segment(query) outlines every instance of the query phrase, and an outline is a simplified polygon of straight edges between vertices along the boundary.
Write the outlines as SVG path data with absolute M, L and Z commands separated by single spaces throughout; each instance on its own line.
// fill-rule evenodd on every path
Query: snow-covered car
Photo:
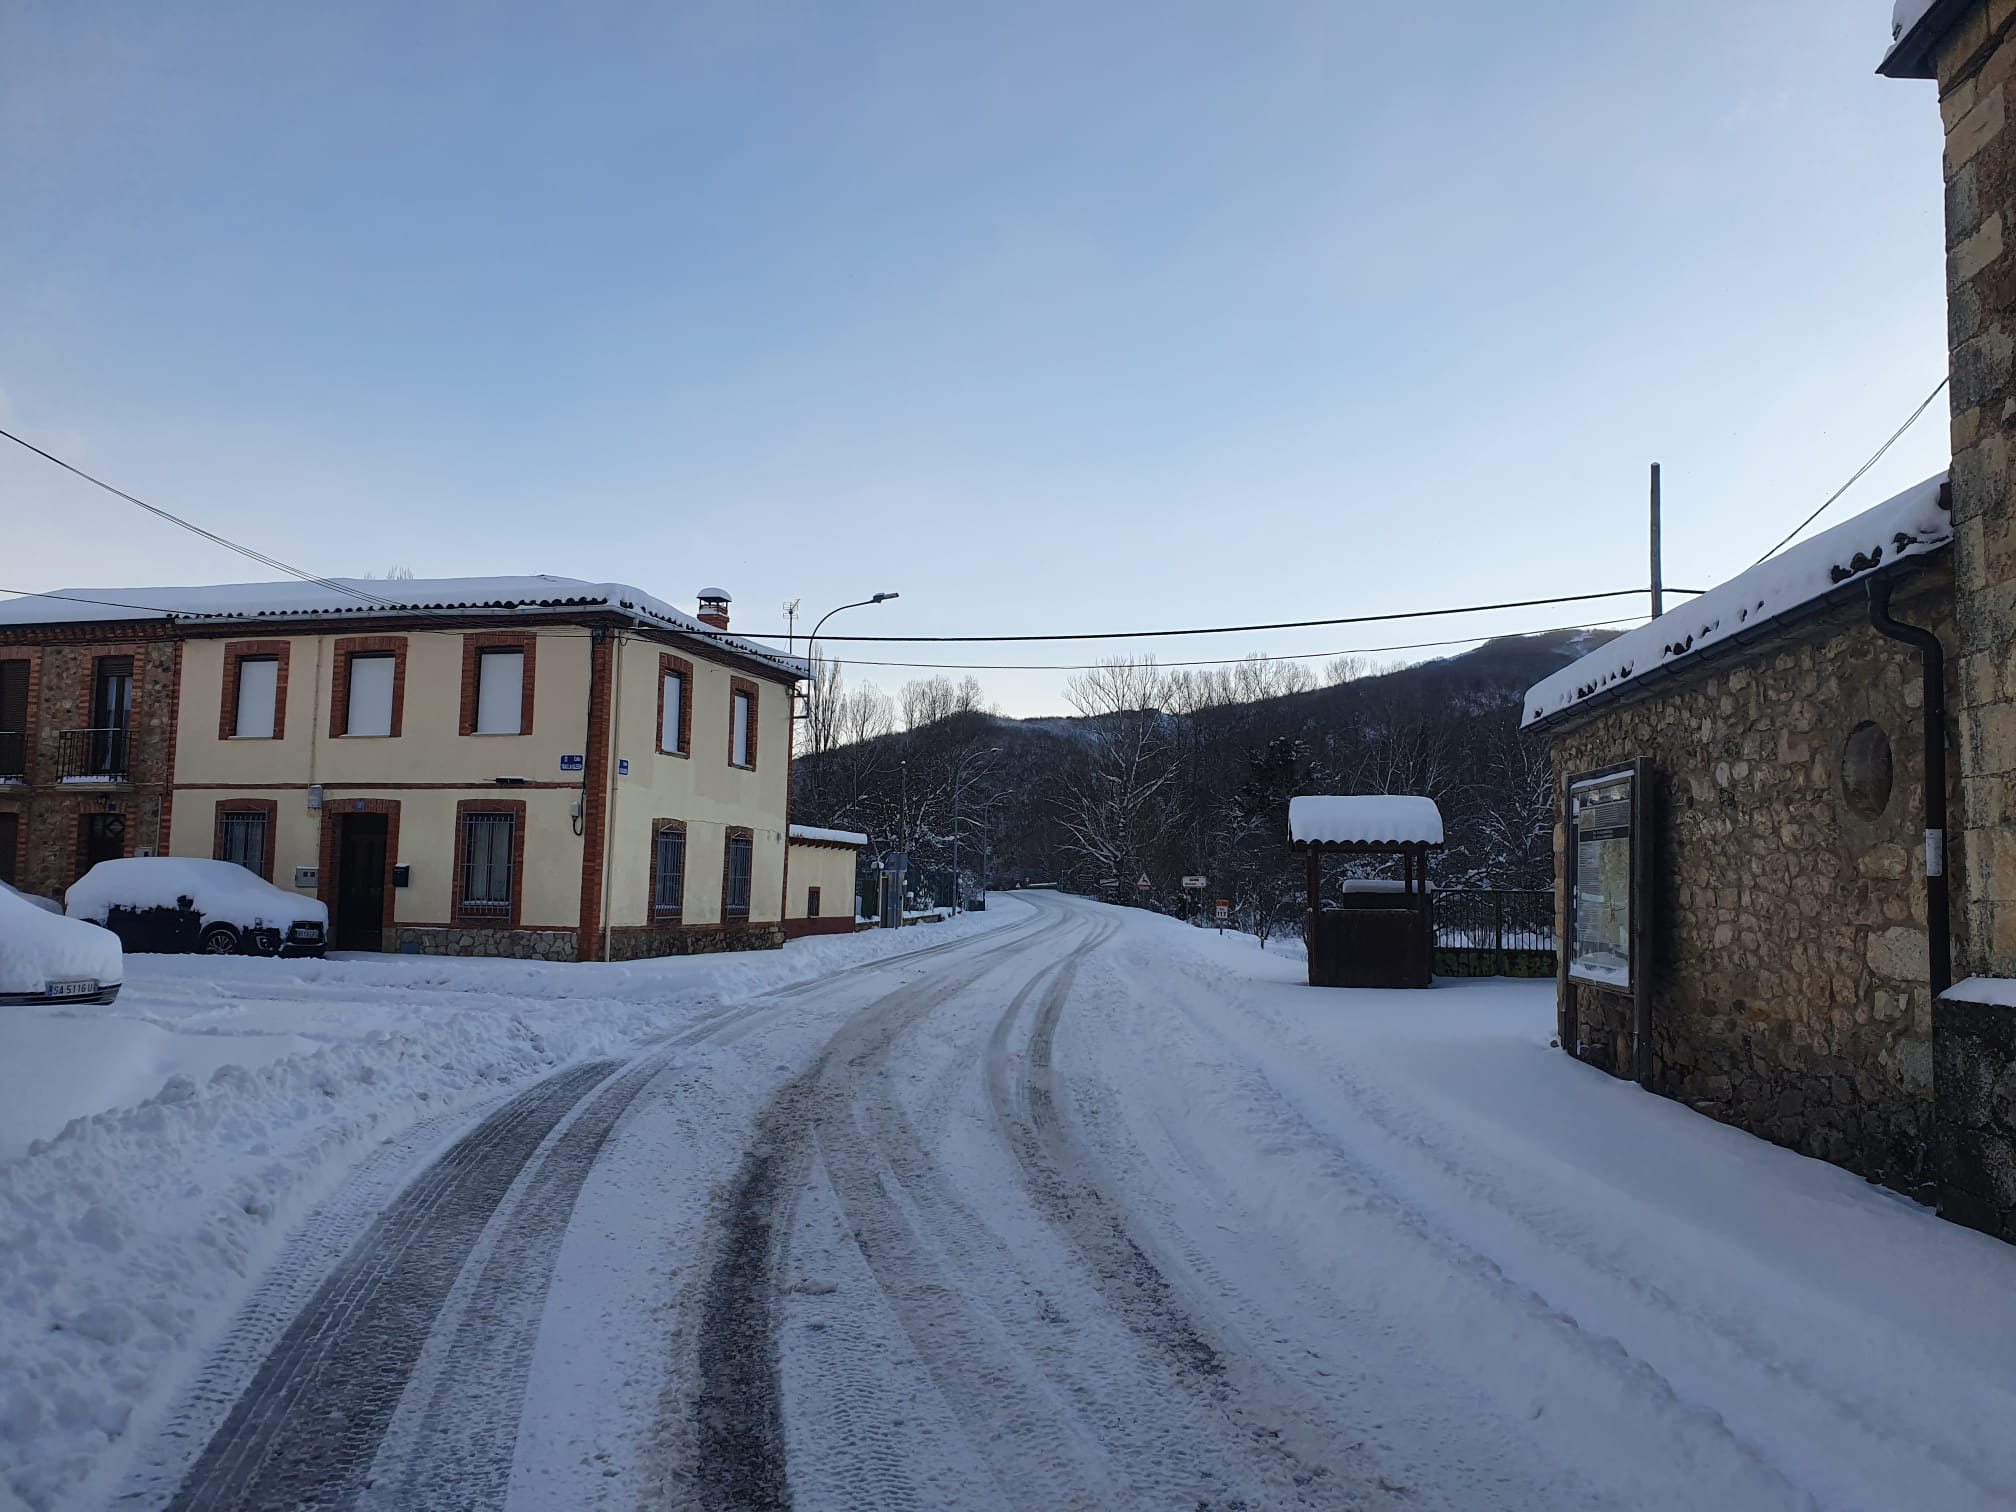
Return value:
M 102 925 L 117 934 L 128 950 L 139 952 L 321 956 L 327 947 L 328 909 L 322 902 L 283 891 L 234 862 L 175 857 L 117 859 L 100 862 L 66 891 L 67 915 Z
M 9 887 L 0 886 L 0 1005 L 61 1002 L 110 1004 L 123 985 L 123 953 L 119 940 L 104 929 L 35 907 L 32 900 Z
M 0 892 L 10 895 L 46 912 L 60 915 L 64 913 L 63 903 L 40 895 L 23 892 L 4 881 L 0 881 Z

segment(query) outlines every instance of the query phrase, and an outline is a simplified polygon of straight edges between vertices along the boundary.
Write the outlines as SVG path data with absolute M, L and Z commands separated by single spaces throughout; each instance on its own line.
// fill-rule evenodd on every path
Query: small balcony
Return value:
M 26 764 L 27 742 L 25 732 L 0 730 L 0 785 L 21 783 L 26 781 Z
M 66 784 L 121 784 L 129 781 L 130 731 L 122 727 L 63 731 L 59 733 L 58 780 Z

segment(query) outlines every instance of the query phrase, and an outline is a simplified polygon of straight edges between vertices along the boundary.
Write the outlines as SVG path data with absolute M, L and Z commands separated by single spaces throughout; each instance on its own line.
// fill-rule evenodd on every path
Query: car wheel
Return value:
M 203 953 L 214 955 L 228 955 L 237 953 L 239 949 L 239 933 L 228 925 L 216 925 L 204 931 L 200 940 L 200 948 Z

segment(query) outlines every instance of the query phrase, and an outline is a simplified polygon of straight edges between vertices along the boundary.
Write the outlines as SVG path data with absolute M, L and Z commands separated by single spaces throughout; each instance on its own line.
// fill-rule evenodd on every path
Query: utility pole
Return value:
M 801 600 L 796 599 L 786 602 L 782 607 L 787 620 L 787 649 L 795 655 L 795 621 L 800 610 Z
M 1650 603 L 1652 618 L 1657 619 L 1663 614 L 1662 536 L 1661 513 L 1661 466 L 1655 461 L 1650 467 Z

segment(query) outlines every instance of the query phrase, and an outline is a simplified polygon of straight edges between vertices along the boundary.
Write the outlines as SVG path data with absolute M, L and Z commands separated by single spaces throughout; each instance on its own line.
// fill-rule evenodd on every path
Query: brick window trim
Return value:
M 225 860 L 224 832 L 226 815 L 236 813 L 262 813 L 266 820 L 264 847 L 262 862 L 264 880 L 272 883 L 276 858 L 278 800 L 232 799 L 217 803 L 213 825 L 213 859 Z
M 744 770 L 756 770 L 759 758 L 758 731 L 760 719 L 760 698 L 759 685 L 752 680 L 736 677 L 731 679 L 730 690 L 728 744 L 727 753 L 729 766 Z M 734 758 L 734 701 L 737 695 L 745 695 L 749 697 L 748 762 L 736 762 Z
M 386 854 L 381 917 L 381 930 L 394 928 L 397 894 L 392 884 L 392 871 L 399 858 L 401 801 L 394 799 L 361 799 L 345 798 L 325 804 L 319 841 L 317 897 L 330 909 L 332 932 L 337 922 L 337 873 L 339 857 L 337 842 L 339 821 L 348 814 L 375 813 L 387 816 L 386 837 Z
M 646 907 L 646 920 L 652 922 L 684 923 L 684 898 L 679 899 L 676 908 L 660 911 L 658 893 L 657 836 L 667 830 L 676 830 L 684 834 L 689 833 L 685 821 L 659 817 L 651 822 L 651 848 L 649 854 Z M 681 878 L 690 875 L 690 836 L 685 870 Z
M 88 645 L 80 658 L 82 685 L 78 709 L 87 729 L 97 718 L 96 702 L 98 670 L 101 662 L 124 658 L 130 662 L 130 707 L 127 727 L 129 734 L 140 729 L 143 704 L 144 675 L 148 670 L 146 656 L 148 646 L 138 643 Z M 128 755 L 130 763 L 137 751 Z
M 407 655 L 407 638 L 403 636 L 338 637 L 333 646 L 334 660 L 329 730 L 332 739 L 346 735 L 350 660 L 355 655 L 390 654 L 394 660 L 390 737 L 397 738 L 402 734 Z
M 533 730 L 534 691 L 537 636 L 521 632 L 484 632 L 464 635 L 460 716 L 460 735 L 475 736 L 479 704 L 481 656 L 485 650 L 510 650 L 523 652 L 518 734 L 529 735 Z
M 35 774 L 36 758 L 41 741 L 41 733 L 38 722 L 40 712 L 41 648 L 27 648 L 20 650 L 6 648 L 0 650 L 0 664 L 21 661 L 27 668 L 27 690 L 24 728 L 20 733 L 23 742 L 22 759 L 24 780 L 32 781 Z M 24 812 L 21 826 L 25 833 L 26 817 Z
M 451 917 L 460 925 L 478 924 L 515 930 L 520 927 L 524 902 L 523 880 L 525 869 L 527 803 L 523 800 L 485 799 L 461 799 L 456 805 Z M 464 916 L 465 869 L 467 858 L 467 816 L 499 813 L 511 815 L 514 820 L 509 909 L 507 917 L 486 911 Z
M 224 648 L 224 665 L 219 727 L 219 740 L 237 739 L 236 732 L 241 662 L 246 660 L 272 659 L 277 661 L 273 739 L 284 739 L 291 642 L 282 640 L 227 642 Z
M 654 741 L 659 754 L 690 758 L 692 715 L 695 681 L 693 662 L 667 653 L 660 653 L 657 698 L 657 718 Z M 674 674 L 682 678 L 679 727 L 676 735 L 678 750 L 670 750 L 663 746 L 665 679 Z
M 754 890 L 754 834 L 752 829 L 745 827 L 728 827 L 724 833 L 723 846 L 721 901 L 721 921 L 723 926 L 739 928 L 748 924 L 753 912 Z M 730 860 L 733 840 L 739 836 L 750 842 L 750 905 L 738 913 L 730 913 L 729 906 Z

